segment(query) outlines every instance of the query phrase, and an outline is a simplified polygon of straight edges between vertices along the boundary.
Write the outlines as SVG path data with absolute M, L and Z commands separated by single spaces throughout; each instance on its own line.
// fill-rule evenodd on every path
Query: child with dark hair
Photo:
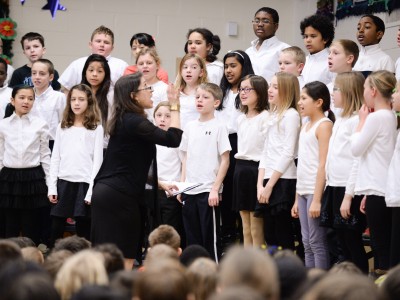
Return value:
M 385 32 L 385 25 L 382 19 L 373 15 L 363 15 L 357 25 L 357 30 L 356 37 L 361 46 L 359 57 L 353 69 L 356 71 L 368 72 L 369 73 L 373 71 L 384 70 L 394 73 L 395 69 L 394 63 L 389 55 L 387 54 L 381 49 L 379 44 L 381 41 Z
M 100 244 L 93 248 L 93 250 L 100 252 L 104 257 L 104 262 L 107 273 L 110 276 L 119 271 L 124 270 L 124 258 L 122 253 L 120 249 L 114 244 Z
M 207 69 L 208 81 L 215 84 L 219 85 L 221 81 L 223 74 L 223 64 L 217 60 L 217 55 L 219 52 L 221 47 L 220 44 L 220 39 L 218 35 L 214 35 L 211 31 L 205 28 L 197 28 L 193 29 L 190 29 L 187 35 L 187 41 L 184 49 L 185 53 L 196 54 L 200 56 L 205 61 Z
M 306 62 L 302 72 L 304 78 L 304 82 L 307 83 L 317 80 L 327 84 L 333 80 L 333 75 L 328 68 L 328 57 L 329 53 L 328 49 L 332 42 L 334 37 L 334 26 L 328 17 L 321 15 L 313 15 L 306 18 L 300 23 L 301 36 L 302 34 L 305 46 L 309 54 L 306 59 Z
M 27 32 L 21 39 L 21 44 L 24 55 L 26 56 L 29 62 L 25 65 L 15 70 L 12 75 L 9 85 L 12 88 L 18 85 L 24 85 L 33 86 L 33 80 L 31 76 L 32 70 L 31 72 L 32 64 L 36 61 L 43 58 L 43 56 L 46 52 L 44 37 L 40 34 L 35 32 Z M 52 88 L 57 91 L 62 87 L 58 81 L 59 76 L 58 72 L 54 69 L 54 78 L 52 78 L 51 83 Z
M 76 253 L 82 250 L 91 248 L 91 242 L 82 237 L 79 237 L 75 235 L 72 236 L 57 240 L 53 249 L 53 252 L 63 250 L 67 250 L 73 252 L 71 253 Z
M 142 49 L 151 48 L 155 48 L 155 42 L 154 38 L 150 35 L 146 33 L 137 33 L 132 36 L 130 42 L 131 52 L 133 60 L 135 64 L 127 67 L 125 70 L 123 75 L 127 75 L 135 73 L 138 71 L 136 63 L 138 54 Z M 167 71 L 160 67 L 157 71 L 157 78 L 162 81 L 168 84 L 168 75 Z
M 268 7 L 263 7 L 257 10 L 252 21 L 254 33 L 257 38 L 251 42 L 251 46 L 246 51 L 250 58 L 254 69 L 254 73 L 263 77 L 269 82 L 274 74 L 279 71 L 279 65 L 278 60 L 280 51 L 285 48 L 289 47 L 289 45 L 279 40 L 275 35 L 275 34 L 279 27 L 279 14 L 275 9 Z

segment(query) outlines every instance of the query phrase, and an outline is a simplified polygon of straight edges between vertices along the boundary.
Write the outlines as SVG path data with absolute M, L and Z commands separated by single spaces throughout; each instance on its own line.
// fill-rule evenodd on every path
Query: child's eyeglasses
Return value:
M 139 91 L 148 90 L 149 90 L 153 92 L 154 90 L 152 86 L 148 86 L 141 89 L 136 90 L 139 92 Z
M 339 91 L 340 93 L 341 89 L 340 88 L 335 86 L 334 88 L 333 86 L 333 92 Z
M 265 25 L 272 24 L 276 23 L 268 19 L 256 19 L 252 20 L 253 25 L 254 24 L 258 24 L 257 25 L 261 23 L 261 24 Z
M 250 92 L 252 90 L 254 90 L 254 88 L 240 88 L 238 89 L 239 93 L 244 92 L 246 94 Z

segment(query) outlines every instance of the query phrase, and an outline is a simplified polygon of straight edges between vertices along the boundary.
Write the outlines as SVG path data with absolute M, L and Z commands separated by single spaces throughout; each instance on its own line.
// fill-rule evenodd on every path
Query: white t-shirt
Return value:
M 269 125 L 263 149 L 262 158 L 261 157 L 259 168 L 265 169 L 264 179 L 272 178 L 271 177 L 274 171 L 282 173 L 281 178 L 290 179 L 295 179 L 297 170 L 294 161 L 297 155 L 298 141 L 300 129 L 300 116 L 296 109 L 290 107 L 282 116 L 280 122 L 278 119 L 278 115 L 275 113 L 270 113 L 270 116 L 268 124 Z
M 238 144 L 237 142 L 238 151 L 235 155 L 235 159 L 248 160 L 258 162 L 260 161 L 267 132 L 268 124 L 268 111 L 264 111 L 256 116 L 249 118 L 244 114 L 240 115 L 237 121 L 238 125 Z
M 243 115 L 243 113 L 238 109 L 236 109 L 235 104 L 235 100 L 238 93 L 234 93 L 231 89 L 226 95 L 223 101 L 223 109 L 219 111 L 215 111 L 215 115 L 216 117 L 219 121 L 227 126 L 229 134 L 236 133 L 238 130 L 238 125 L 237 121 L 239 116 Z
M 393 73 L 395 72 L 395 68 L 394 63 L 389 55 L 387 54 L 381 49 L 379 43 L 374 45 L 366 46 L 360 48 L 359 57 L 353 69 L 355 71 L 371 71 L 386 70 Z
M 319 81 L 327 84 L 333 81 L 334 77 L 333 73 L 329 71 L 328 64 L 328 60 L 329 50 L 326 48 L 317 53 L 307 55 L 305 64 L 301 74 L 303 76 L 305 84 L 314 81 Z
M 213 83 L 219 86 L 221 82 L 221 80 L 224 74 L 224 67 L 222 62 L 217 60 L 213 61 L 215 62 L 211 62 L 207 64 L 206 65 L 207 73 L 208 77 L 208 81 L 211 83 Z
M 75 85 L 81 83 L 82 79 L 82 74 L 83 68 L 88 57 L 89 56 L 82 57 L 72 62 L 62 74 L 58 80 L 59 83 L 67 89 L 69 90 Z M 123 74 L 125 69 L 128 65 L 126 62 L 120 59 L 109 56 L 106 58 L 110 68 L 112 85 L 113 87 L 115 83 Z
M 179 148 L 171 148 L 163 146 L 156 145 L 157 149 L 157 165 L 158 179 L 161 181 L 180 181 L 181 177 L 181 167 L 182 169 L 181 161 L 180 152 Z
M 41 118 L 47 122 L 49 129 L 50 140 L 54 140 L 56 135 L 57 126 L 61 122 L 66 104 L 66 97 L 64 93 L 57 91 L 53 90 L 52 86 L 50 85 L 47 90 L 40 95 L 37 95 L 35 89 L 35 100 L 32 109 L 31 113 Z
M 195 99 L 195 94 L 189 95 L 184 94 L 186 93 L 180 92 L 180 118 L 181 126 L 182 130 L 185 130 L 186 125 L 190 122 L 198 119 L 200 115 L 196 108 Z
M 5 82 L 3 83 L 5 84 L 9 84 L 10 81 L 13 73 L 15 69 L 14 68 L 12 65 L 7 65 L 7 77 Z
M 396 78 L 399 82 L 400 80 L 400 56 L 396 61 L 395 66 L 395 70 Z
M 12 90 L 7 84 L 4 84 L 3 87 L 0 87 L 0 119 L 3 119 L 5 114 L 5 110 L 9 102 L 10 104 L 11 100 Z
M 393 156 L 390 163 L 388 171 L 385 197 L 386 205 L 389 207 L 400 207 L 400 175 L 399 177 L 400 171 L 400 136 L 397 132 L 397 140 Z
M 354 195 L 354 187 L 357 174 L 359 160 L 354 157 L 351 151 L 351 145 L 352 135 L 354 134 L 359 122 L 359 118 L 357 113 L 355 113 L 350 117 L 343 118 L 341 117 L 337 118 L 334 124 L 331 137 L 329 143 L 329 148 L 326 163 L 326 184 L 335 187 L 346 187 L 346 194 Z
M 264 40 L 259 49 L 256 48 L 257 44 L 259 40 L 257 38 L 251 42 L 251 46 L 245 51 L 249 56 L 251 60 L 253 69 L 255 74 L 264 77 L 269 83 L 275 74 L 275 73 L 280 71 L 278 62 L 280 51 L 286 48 L 291 46 L 281 41 L 275 36 L 271 37 L 271 38 Z
M 50 175 L 50 182 L 48 195 L 57 195 L 57 178 L 72 182 L 85 182 L 89 184 L 89 188 L 86 195 L 85 200 L 91 201 L 93 182 L 101 166 L 103 158 L 103 141 L 104 131 L 102 126 L 99 124 L 95 130 L 89 130 L 84 127 L 77 127 L 73 126 L 69 128 L 62 129 L 60 124 L 57 128 L 56 137 L 51 158 Z
M 299 140 L 298 160 L 297 171 L 297 181 L 296 190 L 299 195 L 312 195 L 314 194 L 319 164 L 319 145 L 318 140 L 316 136 L 316 131 L 319 126 L 322 122 L 331 122 L 329 118 L 324 117 L 315 123 L 312 127 L 308 129 L 308 123 L 305 124 L 301 130 Z
M 231 148 L 228 136 L 228 132 L 225 125 L 221 124 L 215 117 L 209 121 L 203 122 L 196 120 L 187 124 L 186 128 L 183 134 L 180 150 L 186 153 L 186 175 L 185 182 L 196 183 L 202 183 L 202 185 L 185 193 L 189 194 L 197 194 L 205 192 L 210 192 L 215 181 L 221 162 L 221 155 L 227 151 L 231 151 Z M 222 185 L 220 191 L 222 193 Z
M 351 146 L 352 154 L 356 157 L 360 158 L 358 175 L 355 186 L 355 194 L 364 195 L 368 195 L 385 196 L 386 182 L 390 161 L 393 155 L 396 139 L 396 133 L 397 121 L 395 115 L 392 111 L 386 109 L 382 109 L 369 114 L 361 131 L 353 134 Z

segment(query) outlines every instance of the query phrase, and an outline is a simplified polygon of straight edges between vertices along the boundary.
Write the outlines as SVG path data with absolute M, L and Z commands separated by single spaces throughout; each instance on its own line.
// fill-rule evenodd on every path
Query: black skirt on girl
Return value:
M 49 206 L 49 201 L 47 195 L 47 191 L 48 191 L 45 179 L 45 174 L 41 165 L 31 168 L 26 168 L 18 169 L 3 167 L 0 172 L 0 207 L 3 208 L 26 209 L 34 209 Z
M 323 195 L 321 210 L 320 225 L 325 227 L 329 227 L 337 229 L 349 229 L 356 230 L 362 232 L 366 229 L 366 219 L 365 215 L 360 212 L 360 204 L 362 200 L 363 196 L 357 195 L 353 198 L 350 209 L 351 216 L 347 220 L 343 218 L 340 213 L 340 209 L 345 193 L 345 187 L 337 187 L 327 186 Z
M 58 179 L 57 184 L 58 200 L 57 204 L 52 205 L 50 215 L 52 216 L 68 218 L 69 217 L 90 217 L 90 205 L 85 204 L 84 199 L 85 201 L 86 194 L 90 184 L 83 182 L 71 182 L 60 179 Z
M 286 179 L 280 178 L 276 183 L 272 191 L 268 204 L 261 203 L 257 202 L 255 217 L 263 217 L 265 214 L 275 216 L 279 214 L 284 211 L 290 211 L 293 205 L 295 200 L 296 190 L 296 179 Z M 267 183 L 269 179 L 264 179 L 263 184 L 264 188 Z
M 257 200 L 257 186 L 258 170 L 259 162 L 244 160 L 237 159 L 236 162 L 233 178 L 233 192 L 232 209 L 236 211 L 242 211 L 240 210 L 250 211 L 254 211 L 256 206 Z

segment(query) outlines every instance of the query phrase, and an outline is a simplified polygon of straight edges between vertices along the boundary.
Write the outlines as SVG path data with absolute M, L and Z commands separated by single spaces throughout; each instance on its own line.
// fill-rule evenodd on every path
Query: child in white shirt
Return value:
M 196 108 L 200 115 L 199 119 L 189 123 L 185 129 L 180 149 L 184 152 L 183 166 L 182 171 L 182 181 L 194 183 L 201 183 L 202 185 L 183 194 L 181 198 L 183 205 L 182 213 L 187 242 L 187 245 L 197 244 L 201 245 L 207 249 L 213 259 L 218 262 L 217 244 L 218 212 L 218 207 L 222 190 L 222 183 L 229 166 L 229 152 L 231 148 L 228 137 L 228 132 L 225 126 L 219 123 L 214 116 L 214 111 L 220 104 L 222 96 L 222 91 L 217 85 L 210 83 L 206 83 L 199 86 L 196 92 Z

